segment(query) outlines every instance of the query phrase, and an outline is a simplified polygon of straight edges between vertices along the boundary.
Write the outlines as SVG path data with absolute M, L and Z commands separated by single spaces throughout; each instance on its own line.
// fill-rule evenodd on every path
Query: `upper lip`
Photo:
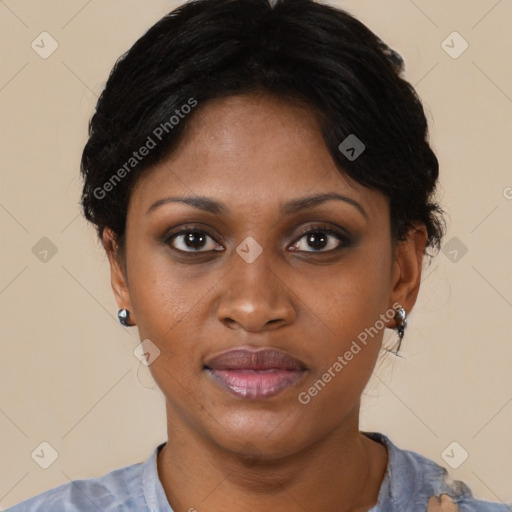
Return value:
M 281 350 L 273 348 L 254 349 L 246 348 L 236 348 L 224 352 L 207 360 L 205 364 L 206 368 L 214 370 L 268 370 L 272 369 L 291 370 L 303 370 L 307 369 L 306 365 L 300 360 L 291 356 L 285 352 Z

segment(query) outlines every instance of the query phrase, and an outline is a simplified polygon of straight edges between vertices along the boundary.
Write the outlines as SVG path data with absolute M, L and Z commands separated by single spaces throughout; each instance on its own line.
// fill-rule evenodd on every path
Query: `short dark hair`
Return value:
M 126 217 L 130 193 L 137 179 L 173 150 L 196 111 L 215 98 L 254 92 L 265 92 L 285 101 L 305 104 L 317 116 L 326 146 L 340 171 L 362 185 L 380 191 L 389 198 L 392 240 L 403 240 L 412 223 L 419 221 L 425 224 L 428 234 L 427 246 L 439 250 L 444 231 L 443 211 L 434 199 L 439 170 L 438 161 L 428 141 L 428 128 L 422 104 L 412 85 L 401 77 L 404 67 L 403 59 L 362 23 L 343 10 L 310 0 L 192 0 L 169 13 L 149 29 L 114 65 L 89 124 L 89 138 L 83 151 L 81 168 L 84 184 L 81 203 L 86 218 L 94 224 L 101 239 L 105 227 L 113 231 L 120 247 L 124 246 Z M 338 146 L 352 133 L 366 146 L 358 158 L 350 160 Z M 142 157 L 133 153 L 144 146 L 150 150 Z

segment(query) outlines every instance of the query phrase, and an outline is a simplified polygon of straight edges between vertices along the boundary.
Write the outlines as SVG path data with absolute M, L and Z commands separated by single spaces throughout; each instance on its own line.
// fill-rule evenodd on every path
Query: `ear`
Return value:
M 111 276 L 111 284 L 118 309 L 126 308 L 130 313 L 130 325 L 135 325 L 136 323 L 132 306 L 130 299 L 130 295 L 123 257 L 120 253 L 117 238 L 111 229 L 105 227 L 102 237 L 102 243 L 108 258 L 110 264 Z
M 392 291 L 390 295 L 390 309 L 395 304 L 400 304 L 409 314 L 416 302 L 420 287 L 423 261 L 428 237 L 427 229 L 423 223 L 413 223 L 407 234 L 406 240 L 398 242 L 398 245 L 395 250 L 395 259 L 393 264 L 392 277 Z

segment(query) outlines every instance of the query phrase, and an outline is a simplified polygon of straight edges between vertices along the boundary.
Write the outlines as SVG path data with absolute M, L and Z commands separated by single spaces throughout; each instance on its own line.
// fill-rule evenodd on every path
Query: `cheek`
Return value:
M 152 373 L 161 373 L 164 378 L 168 371 L 177 377 L 181 382 L 195 378 L 201 373 L 201 362 L 206 348 L 215 343 L 213 332 L 218 332 L 218 322 L 214 315 L 214 301 L 220 285 L 227 276 L 229 268 L 180 263 L 174 262 L 164 248 L 156 248 L 150 244 L 131 247 L 128 272 L 130 277 L 130 296 L 141 340 L 150 339 L 160 350 L 159 364 L 151 365 Z
M 374 325 L 380 315 L 386 312 L 390 290 L 390 274 L 389 269 L 390 261 L 383 257 L 375 257 L 374 254 L 381 254 L 385 251 L 371 251 L 366 249 L 355 252 L 344 260 L 340 264 L 321 271 L 316 270 L 314 276 L 304 274 L 301 278 L 302 282 L 299 286 L 308 290 L 307 294 L 304 298 L 304 302 L 314 312 L 320 326 L 324 326 L 326 331 L 340 340 L 337 349 L 342 349 L 344 345 L 357 337 L 360 333 Z
M 318 286 L 311 287 L 311 276 L 304 275 L 302 286 L 308 286 L 307 300 L 304 301 L 310 310 L 310 320 L 316 323 L 316 339 L 310 341 L 314 343 L 316 364 L 311 376 L 301 391 L 305 392 L 302 403 L 326 416 L 339 414 L 339 411 L 349 409 L 354 405 L 369 379 L 379 354 L 383 336 L 385 324 L 381 317 L 386 313 L 389 294 L 389 261 L 384 257 L 373 257 L 374 251 L 365 250 L 351 256 L 338 266 L 325 270 L 325 276 L 316 275 Z M 328 402 L 337 403 L 336 410 L 329 411 Z
M 204 283 L 196 284 L 175 266 L 170 265 L 168 261 L 162 261 L 157 258 L 147 258 L 144 265 L 133 281 L 131 292 L 132 305 L 135 312 L 140 339 L 148 339 L 158 347 L 159 355 L 149 367 L 151 373 L 157 385 L 164 393 L 170 404 L 174 404 L 179 410 L 186 409 L 191 393 L 195 394 L 197 381 L 201 371 L 201 347 L 197 340 L 202 339 L 201 326 L 198 315 L 204 314 L 206 291 L 212 287 L 212 283 Z
M 323 429 L 338 423 L 357 406 L 361 395 L 371 376 L 380 352 L 384 328 L 382 321 L 377 325 L 380 315 L 384 313 L 385 301 L 377 299 L 370 280 L 368 285 L 362 283 L 362 280 L 354 281 L 348 279 L 338 281 L 338 287 L 329 288 L 328 293 L 318 294 L 318 300 L 322 297 L 324 302 L 316 302 L 321 322 L 317 322 L 319 329 L 314 343 L 315 349 L 314 353 L 315 363 L 308 379 L 298 391 L 297 400 L 304 414 L 319 418 L 318 423 L 312 429 Z M 317 336 L 322 331 L 325 336 Z M 325 300 L 326 295 L 332 300 Z

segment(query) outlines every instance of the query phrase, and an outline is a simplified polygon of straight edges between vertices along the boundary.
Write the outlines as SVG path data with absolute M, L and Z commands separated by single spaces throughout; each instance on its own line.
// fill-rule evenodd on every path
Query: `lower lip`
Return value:
M 302 377 L 305 371 L 299 370 L 283 370 L 277 369 L 254 371 L 256 370 L 215 370 L 209 369 L 209 371 L 214 377 L 216 382 L 220 383 L 223 387 L 238 397 L 243 399 L 254 400 L 269 398 L 274 396 L 297 383 Z

